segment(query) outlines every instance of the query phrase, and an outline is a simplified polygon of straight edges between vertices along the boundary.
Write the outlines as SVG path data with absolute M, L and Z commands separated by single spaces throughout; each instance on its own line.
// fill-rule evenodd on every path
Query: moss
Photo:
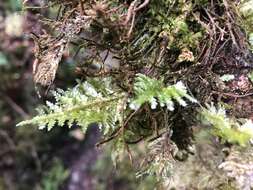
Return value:
M 4 180 L 1 176 L 0 179 L 0 190 L 5 190 L 6 189 L 5 185 Z
M 107 96 L 122 99 L 116 106 L 111 104 L 115 99 L 109 99 L 107 106 L 115 110 L 105 109 L 98 118 L 98 111 L 103 102 L 99 101 L 94 104 L 88 104 L 92 112 L 88 112 L 85 106 L 67 110 L 67 114 L 59 118 L 65 110 L 67 103 L 76 103 L 81 105 L 90 98 L 93 100 L 97 98 L 89 94 L 90 90 L 85 89 L 86 96 L 77 100 L 78 95 L 75 88 L 68 90 L 72 97 L 55 97 L 64 101 L 60 104 L 47 104 L 52 108 L 49 112 L 55 111 L 53 121 L 49 122 L 49 128 L 53 127 L 57 122 L 64 125 L 65 120 L 69 120 L 70 125 L 81 120 L 86 127 L 89 122 L 101 121 L 107 130 L 102 141 L 98 145 L 113 141 L 117 150 L 111 154 L 116 158 L 120 157 L 126 148 L 130 156 L 129 146 L 143 142 L 148 146 L 157 145 L 147 151 L 145 156 L 147 171 L 153 171 L 159 179 L 159 174 L 171 174 L 170 161 L 177 159 L 183 161 L 192 153 L 190 149 L 194 139 L 192 127 L 196 125 L 205 126 L 196 119 L 198 107 L 208 107 L 206 114 L 213 109 L 205 105 L 212 103 L 216 104 L 236 101 L 238 97 L 249 95 L 241 93 L 234 83 L 227 87 L 225 82 L 220 80 L 220 75 L 229 74 L 240 75 L 242 70 L 246 73 L 250 73 L 252 69 L 251 61 L 247 40 L 250 29 L 248 15 L 243 15 L 246 19 L 242 26 L 237 25 L 240 21 L 235 2 L 231 0 L 217 1 L 200 0 L 196 1 L 184 0 L 175 0 L 127 1 L 124 5 L 121 0 L 97 1 L 90 4 L 88 0 L 82 4 L 77 1 L 69 2 L 52 0 L 65 8 L 60 10 L 58 20 L 44 19 L 49 28 L 47 32 L 34 40 L 39 46 L 35 48 L 36 60 L 39 66 L 34 73 L 39 73 L 34 82 L 44 85 L 52 84 L 59 63 L 64 54 L 64 48 L 75 46 L 73 50 L 84 48 L 85 53 L 80 54 L 76 53 L 77 61 L 81 64 L 77 68 L 82 79 L 97 78 L 102 85 L 103 78 L 109 76 L 111 80 Z M 237 144 L 246 146 L 251 136 L 242 136 L 242 133 L 232 129 L 230 119 L 221 119 L 214 118 L 213 125 L 217 131 L 213 135 L 219 137 L 217 141 L 219 146 L 224 143 Z M 179 85 L 178 81 L 182 81 L 187 85 L 183 88 L 198 100 L 198 102 L 189 99 L 187 108 L 182 108 L 180 106 L 186 107 L 186 103 L 177 93 L 163 90 L 161 86 Z M 166 99 L 160 95 L 163 93 L 173 94 L 176 101 L 175 105 L 169 101 L 171 96 L 166 97 L 170 110 L 165 109 L 163 102 L 158 105 L 157 100 Z M 117 59 L 118 64 L 117 68 L 106 68 L 105 64 L 108 56 Z M 153 80 L 146 80 L 138 86 L 143 93 L 136 93 L 135 80 L 141 75 Z M 205 157 L 204 165 L 217 164 L 208 159 L 209 154 L 215 156 L 215 151 L 210 151 Z M 216 181 L 213 180 L 211 186 L 208 182 L 212 175 L 208 175 L 203 181 L 204 185 L 213 187 Z M 51 70 L 50 80 L 45 83 L 41 82 L 45 77 Z M 204 175 L 207 169 L 199 166 L 198 174 Z M 122 175 L 129 181 L 133 181 L 133 176 L 126 176 L 123 170 Z M 178 147 L 183 152 L 181 157 L 175 154 Z M 42 117 L 41 125 L 45 125 L 48 121 Z M 114 116 L 120 113 L 121 118 L 115 121 Z M 131 105 L 131 100 L 135 99 L 137 94 L 138 101 Z M 107 121 L 111 123 L 110 127 L 106 126 Z M 229 130 L 222 130 L 228 125 Z M 199 164 L 197 158 L 194 163 Z M 231 112 L 228 117 L 234 116 Z M 156 85 L 160 88 L 152 88 Z M 198 104 L 190 104 L 191 101 Z M 55 64 L 51 64 L 53 59 Z M 79 112 L 75 114 L 77 108 Z

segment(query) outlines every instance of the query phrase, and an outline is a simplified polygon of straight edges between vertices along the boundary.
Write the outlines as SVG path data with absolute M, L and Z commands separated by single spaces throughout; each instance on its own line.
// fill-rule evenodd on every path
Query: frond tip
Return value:
M 251 140 L 253 139 L 253 124 L 251 120 L 245 120 L 242 125 L 238 120 L 237 120 L 229 118 L 226 114 L 226 110 L 222 107 L 220 105 L 217 109 L 214 105 L 208 105 L 207 108 L 203 108 L 201 112 L 202 120 L 205 124 L 209 124 L 213 126 L 213 130 L 214 134 L 220 137 L 223 141 L 227 141 L 231 143 L 235 143 L 244 146 Z
M 162 107 L 166 106 L 168 110 L 173 111 L 174 109 L 174 105 L 173 100 L 177 102 L 182 106 L 186 106 L 187 104 L 185 100 L 183 99 L 187 99 L 192 102 L 196 103 L 197 101 L 196 99 L 187 94 L 187 92 L 186 88 L 182 82 L 180 81 L 173 85 L 168 86 L 164 86 L 163 81 L 150 78 L 142 74 L 138 74 L 136 81 L 134 85 L 135 98 L 131 101 L 130 106 L 130 108 L 135 110 L 139 108 L 140 106 L 146 102 L 150 103 L 152 109 L 155 109 L 159 103 L 161 107 Z

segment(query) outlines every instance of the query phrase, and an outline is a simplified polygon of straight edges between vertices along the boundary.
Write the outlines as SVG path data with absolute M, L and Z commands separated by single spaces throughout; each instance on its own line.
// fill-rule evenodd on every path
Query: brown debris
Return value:
M 36 58 L 33 65 L 33 71 L 34 81 L 36 84 L 40 84 L 43 86 L 47 86 L 51 85 L 55 78 L 56 70 L 57 72 L 58 65 L 62 58 L 65 49 L 67 44 L 67 42 L 64 38 L 58 41 L 54 39 L 52 39 L 48 36 L 43 36 L 39 41 L 35 41 L 36 45 L 35 50 Z

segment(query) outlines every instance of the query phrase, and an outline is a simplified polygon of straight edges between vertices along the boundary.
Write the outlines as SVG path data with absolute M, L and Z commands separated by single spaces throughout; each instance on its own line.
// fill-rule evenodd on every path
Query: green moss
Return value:
M 66 170 L 61 162 L 62 161 L 56 160 L 53 164 L 52 168 L 48 171 L 42 179 L 42 181 L 41 185 L 43 190 L 55 190 L 60 188 L 60 186 L 68 176 L 69 174 L 70 173 Z
M 0 179 L 0 190 L 6 190 L 6 189 L 5 185 L 4 180 L 1 176 Z

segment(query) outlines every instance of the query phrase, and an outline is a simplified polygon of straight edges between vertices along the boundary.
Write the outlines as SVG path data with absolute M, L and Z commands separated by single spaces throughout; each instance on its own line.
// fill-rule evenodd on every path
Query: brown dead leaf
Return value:
M 41 84 L 43 86 L 47 86 L 51 85 L 55 78 L 56 72 L 58 68 L 59 63 L 61 60 L 65 49 L 67 44 L 67 41 L 63 38 L 59 40 L 53 38 L 47 35 L 44 35 L 38 40 L 35 39 L 35 54 L 36 58 L 34 62 L 33 69 L 34 82 L 37 84 Z

